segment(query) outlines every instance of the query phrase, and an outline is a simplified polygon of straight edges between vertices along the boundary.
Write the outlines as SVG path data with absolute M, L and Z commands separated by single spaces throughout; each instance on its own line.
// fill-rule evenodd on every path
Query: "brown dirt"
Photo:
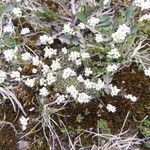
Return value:
M 145 116 L 150 114 L 150 78 L 145 76 L 143 72 L 136 67 L 132 66 L 128 67 L 126 67 L 114 75 L 112 83 L 115 85 L 123 91 L 121 95 L 120 93 L 120 96 L 114 97 L 113 97 L 106 95 L 103 99 L 103 101 L 106 101 L 106 103 L 110 103 L 116 106 L 117 109 L 116 114 L 117 115 L 109 114 L 105 114 L 104 117 L 109 123 L 111 125 L 114 132 L 118 132 L 118 131 L 123 123 L 124 119 L 125 118 L 128 111 L 131 111 L 130 116 L 128 124 L 133 127 L 137 126 L 139 125 L 139 121 L 142 121 L 143 120 Z M 122 94 L 127 94 L 131 94 L 137 97 L 138 97 L 138 99 L 135 103 L 129 100 L 122 97 Z M 106 119 L 105 117 L 106 115 Z

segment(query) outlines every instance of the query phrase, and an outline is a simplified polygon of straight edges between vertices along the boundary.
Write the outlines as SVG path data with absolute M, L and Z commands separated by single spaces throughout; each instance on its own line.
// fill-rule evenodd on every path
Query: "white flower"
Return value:
M 76 99 L 79 92 L 78 92 L 74 86 L 75 85 L 72 85 L 66 88 L 67 93 L 68 93 L 75 99 Z
M 129 28 L 126 24 L 122 24 L 121 26 L 120 24 L 118 30 L 114 33 L 112 33 L 112 37 L 114 42 L 116 43 L 120 43 L 124 41 L 127 35 L 130 34 L 131 30 L 130 31 L 130 26 Z
M 32 59 L 32 57 L 30 53 L 28 52 L 21 54 L 21 56 L 22 60 L 27 61 Z
M 106 68 L 107 72 L 113 72 L 117 70 L 118 69 L 118 65 L 114 64 L 109 64 Z
M 109 51 L 107 57 L 114 59 L 117 59 L 121 56 L 117 48 L 113 48 L 115 49 L 111 49 L 110 53 Z
M 76 51 L 72 51 L 69 55 L 69 56 L 68 60 L 71 61 L 76 61 L 79 57 L 80 59 L 80 53 Z
M 97 83 L 96 86 L 96 90 L 98 91 L 104 88 L 105 87 L 105 83 L 99 78 Z
M 67 54 L 67 50 L 66 47 L 62 48 L 61 51 L 65 54 Z
M 5 72 L 1 70 L 0 71 L 0 83 L 3 83 L 7 77 L 6 72 Z
M 103 5 L 108 5 L 109 4 L 111 0 L 104 0 L 103 3 Z
M 22 67 L 18 67 L 18 69 L 17 70 L 21 72 L 22 71 Z
M 82 83 L 83 81 L 84 83 L 84 80 L 82 76 L 83 75 L 79 75 L 77 78 L 78 81 Z
M 30 29 L 28 28 L 23 28 L 21 31 L 21 35 L 24 35 L 30 33 Z
M 93 73 L 91 69 L 92 68 L 86 68 L 85 71 L 85 76 L 87 76 L 87 77 L 91 75 Z
M 56 49 L 48 48 L 47 45 L 44 49 L 45 52 L 44 57 L 47 58 L 47 57 L 50 58 L 54 55 L 58 54 L 57 53 L 57 50 Z
M 133 4 L 138 7 L 141 7 L 141 10 L 145 10 L 150 8 L 150 0 L 134 0 L 134 3 Z
M 111 91 L 110 95 L 111 93 L 111 96 L 117 96 L 118 94 L 121 90 L 116 87 L 118 86 L 114 86 L 111 84 L 110 83 L 109 87 Z
M 35 83 L 35 78 L 31 79 L 27 78 L 24 82 L 27 86 L 32 87 L 34 87 Z
M 81 61 L 81 59 L 77 59 L 75 62 L 75 63 L 77 66 L 82 64 Z
M 38 70 L 35 68 L 33 68 L 32 71 L 32 73 L 36 74 Z
M 52 72 L 49 72 L 47 75 L 46 81 L 47 79 L 47 84 L 50 85 L 55 82 L 56 82 L 57 79 Z
M 44 34 L 45 35 L 40 36 L 39 41 L 40 39 L 41 44 L 47 44 L 48 39 L 48 35 Z
M 131 94 L 128 94 L 123 96 L 127 99 L 129 99 L 133 102 L 136 102 L 137 101 L 137 97 L 136 97 Z
M 94 82 L 92 82 L 88 79 L 86 79 L 85 81 L 84 79 L 84 84 L 86 89 L 94 89 L 96 86 Z
M 19 119 L 21 126 L 22 124 L 22 131 L 26 130 L 28 123 L 29 118 L 30 117 L 26 118 L 23 116 Z
M 12 61 L 16 59 L 17 58 L 16 53 L 17 53 L 17 49 L 13 50 L 15 49 L 8 49 L 10 50 L 5 50 L 3 53 L 6 60 L 6 61 L 10 62 L 8 61 Z
M 38 56 L 34 56 L 36 57 L 32 57 L 32 61 L 33 65 L 38 66 L 40 63 L 41 65 L 41 62 Z
M 41 36 L 40 35 L 39 41 L 40 39 L 41 44 L 45 45 L 45 44 L 49 43 L 47 44 L 52 44 L 54 41 L 53 37 L 49 36 L 45 34 Z
M 88 21 L 89 25 L 93 27 L 95 27 L 95 25 L 99 23 L 99 18 L 93 17 L 91 17 Z
M 10 78 L 14 78 L 16 81 L 20 81 L 20 72 L 16 71 L 12 71 L 10 75 L 12 77 Z
M 102 42 L 104 41 L 102 40 L 104 40 L 102 35 L 99 33 L 100 34 L 96 34 L 95 38 L 96 42 L 99 42 L 97 43 Z
M 46 85 L 46 79 L 42 78 L 40 80 L 40 84 L 41 86 Z
M 108 103 L 106 107 L 108 111 L 113 113 L 116 112 L 116 107 L 110 104 L 109 105 Z
M 144 73 L 145 75 L 150 77 L 150 66 L 149 68 L 144 70 Z
M 22 12 L 20 8 L 16 7 L 18 8 L 14 8 L 12 12 L 12 13 L 18 17 L 21 17 L 22 16 Z
M 8 24 L 9 25 L 4 26 L 3 31 L 5 33 L 13 33 L 14 31 L 14 29 L 12 25 Z
M 39 95 L 43 96 L 41 97 L 46 97 L 49 93 L 47 89 L 44 87 L 39 90 Z
M 76 76 L 76 72 L 74 72 L 71 68 L 67 67 L 69 68 L 64 69 L 62 77 L 64 79 L 66 79 L 71 76 Z
M 65 95 L 59 95 L 56 100 L 56 103 L 59 104 L 65 101 L 66 98 Z
M 91 97 L 92 96 L 90 96 L 83 92 L 84 93 L 79 93 L 78 96 L 77 101 L 80 103 L 88 103 L 90 101 Z
M 49 66 L 46 64 L 42 64 L 42 70 L 41 70 L 44 75 L 46 75 L 50 70 Z
M 81 29 L 85 29 L 85 24 L 83 23 L 79 23 L 78 25 L 80 28 Z
M 59 62 L 61 60 L 57 59 L 55 60 L 53 60 L 52 63 L 51 67 L 53 71 L 55 71 L 61 68 L 61 66 Z
M 141 22 L 145 20 L 150 20 L 150 14 L 146 14 L 144 15 L 141 17 L 140 17 L 139 21 Z
M 70 23 L 66 23 L 68 24 L 64 24 L 64 27 L 63 32 L 66 33 L 73 34 L 73 30 L 70 26 Z
M 90 58 L 90 54 L 86 52 L 82 52 L 81 54 L 82 60 L 84 60 Z

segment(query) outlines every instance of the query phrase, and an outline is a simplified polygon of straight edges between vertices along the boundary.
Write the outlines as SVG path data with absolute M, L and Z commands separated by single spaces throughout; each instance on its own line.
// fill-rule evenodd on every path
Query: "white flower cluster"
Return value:
M 21 59 L 25 61 L 31 60 L 32 58 L 31 54 L 28 52 L 23 53 L 21 55 Z
M 56 99 L 56 103 L 59 104 L 65 101 L 67 97 L 67 96 L 62 94 L 61 96 L 59 93 Z
M 77 91 L 74 85 L 71 85 L 66 88 L 67 93 L 68 93 L 75 99 L 76 99 L 79 92 Z
M 129 99 L 133 102 L 136 102 L 137 101 L 137 97 L 136 97 L 131 94 L 128 94 L 123 96 L 127 99 Z
M 81 61 L 84 60 L 88 59 L 89 57 L 90 59 L 90 54 L 86 52 L 84 52 L 80 53 L 76 51 L 73 51 L 69 53 L 68 56 L 68 60 L 71 61 L 75 62 L 76 65 L 81 65 Z
M 21 35 L 24 35 L 30 33 L 30 29 L 26 27 L 27 28 L 23 28 L 21 31 Z
M 66 23 L 68 24 L 64 24 L 63 31 L 64 33 L 73 34 L 74 35 L 75 34 L 73 30 L 73 28 L 71 28 L 71 23 Z
M 55 71 L 61 68 L 61 66 L 59 61 L 61 60 L 59 59 L 55 59 L 57 60 L 52 60 L 51 68 L 53 72 L 54 71 Z
M 142 10 L 150 9 L 150 0 L 134 0 L 133 4 L 138 7 L 141 7 L 141 11 Z
M 54 83 L 54 81 L 55 83 L 57 79 L 53 73 L 54 72 L 49 72 L 47 75 L 47 76 L 46 80 L 48 85 L 50 85 Z
M 81 59 L 79 59 L 80 57 L 80 53 L 76 51 L 72 51 L 69 55 L 68 60 L 71 61 L 75 61 L 76 64 L 79 65 L 81 64 Z
M 106 104 L 108 105 L 106 107 L 109 112 L 115 113 L 116 111 L 116 107 L 110 104 Z
M 4 82 L 7 77 L 6 72 L 5 72 L 1 70 L 0 71 L 0 84 Z
M 66 47 L 64 47 L 60 50 L 65 54 L 67 54 L 68 51 Z
M 15 49 L 9 49 L 4 51 L 3 53 L 6 60 L 7 61 L 9 62 L 14 60 L 18 57 L 16 55 L 18 51 L 18 47 L 15 47 Z
M 27 78 L 24 82 L 27 86 L 32 87 L 30 88 L 34 87 L 35 83 L 35 78 L 31 79 Z
M 145 75 L 150 77 L 150 66 L 149 68 L 144 70 L 144 73 Z
M 92 97 L 83 92 L 84 93 L 79 93 L 78 96 L 77 101 L 80 103 L 88 103 L 91 99 Z
M 39 95 L 43 96 L 41 97 L 46 97 L 49 93 L 46 87 L 44 87 L 39 90 Z
M 16 81 L 20 81 L 21 80 L 21 76 L 19 71 L 12 71 L 10 75 L 11 77 L 12 78 L 16 80 Z
M 57 53 L 57 50 L 56 49 L 48 48 L 47 45 L 44 49 L 45 52 L 44 57 L 47 58 L 47 57 L 50 58 L 54 55 L 58 54 Z
M 13 33 L 14 32 L 14 28 L 13 25 L 7 24 L 7 25 L 3 27 L 3 32 L 6 33 Z
M 12 12 L 16 17 L 21 17 L 22 16 L 22 12 L 20 8 L 18 7 L 17 7 L 13 9 Z
M 76 72 L 72 70 L 72 69 L 68 67 L 69 68 L 64 69 L 62 77 L 64 79 L 66 79 L 73 76 L 76 76 Z
M 139 21 L 141 22 L 145 20 L 148 20 L 149 22 L 150 18 L 150 14 L 146 14 L 144 15 L 141 17 L 140 17 Z
M 68 93 L 75 99 L 80 103 L 88 103 L 91 99 L 92 97 L 86 94 L 85 92 L 79 93 L 79 91 L 77 91 L 75 87 L 73 86 L 75 85 L 70 85 L 69 88 L 68 86 L 66 90 L 67 92 Z
M 98 83 L 93 82 L 88 79 L 84 80 L 82 76 L 80 74 L 77 78 L 78 81 L 84 84 L 85 88 L 85 89 L 89 90 L 87 89 L 93 89 L 97 91 L 99 91 L 105 87 L 105 83 L 99 78 L 97 82 Z
M 114 86 L 111 84 L 110 83 L 109 87 L 111 91 L 110 95 L 111 93 L 111 96 L 117 96 L 118 94 L 121 90 L 116 87 L 118 86 Z
M 81 29 L 85 29 L 86 28 L 85 24 L 81 22 L 81 23 L 78 24 L 78 27 Z
M 113 59 L 117 59 L 121 56 L 117 48 L 113 48 L 113 50 L 112 48 L 110 52 L 109 50 L 107 57 Z
M 106 67 L 106 71 L 109 72 L 113 72 L 117 70 L 118 69 L 118 65 L 114 64 L 110 64 Z
M 99 18 L 94 17 L 90 17 L 92 18 L 88 19 L 88 22 L 90 26 L 95 27 L 95 24 L 96 26 L 99 22 Z
M 95 39 L 97 43 L 98 42 L 99 44 L 99 42 L 103 42 L 104 39 L 103 38 L 102 34 L 99 33 L 95 35 Z
M 26 130 L 27 128 L 29 118 L 25 118 L 23 115 L 19 120 L 21 125 L 22 131 Z
M 85 76 L 87 76 L 87 77 L 91 75 L 93 72 L 91 69 L 92 68 L 86 68 L 85 71 Z
M 41 36 L 40 35 L 39 41 L 40 39 L 41 44 L 46 45 L 48 42 L 48 44 L 52 44 L 54 41 L 53 37 L 49 36 L 45 34 Z
M 130 31 L 130 26 L 129 28 L 126 24 L 122 24 L 121 26 L 120 24 L 118 30 L 114 33 L 112 33 L 112 37 L 114 42 L 116 43 L 120 43 L 124 41 L 127 35 L 130 34 L 131 30 Z

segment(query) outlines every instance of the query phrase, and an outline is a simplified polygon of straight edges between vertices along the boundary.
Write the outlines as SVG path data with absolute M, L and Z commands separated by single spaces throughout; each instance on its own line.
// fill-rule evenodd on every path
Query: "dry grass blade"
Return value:
M 26 114 L 23 108 L 23 107 L 19 101 L 16 97 L 8 88 L 4 88 L 0 87 L 0 94 L 2 94 L 4 96 L 8 97 L 11 102 L 13 106 L 14 111 L 16 112 L 16 105 L 17 105 L 19 109 L 20 107 L 20 109 L 25 116 L 26 116 Z

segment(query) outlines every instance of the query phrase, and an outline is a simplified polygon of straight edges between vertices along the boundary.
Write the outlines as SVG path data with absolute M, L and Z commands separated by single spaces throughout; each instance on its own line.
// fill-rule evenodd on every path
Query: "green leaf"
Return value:
M 86 13 L 85 15 L 84 11 L 80 11 L 82 12 L 78 12 L 77 11 L 76 16 L 81 22 L 85 23 L 87 21 L 86 17 Z
M 10 36 L 7 35 L 5 36 L 1 39 L 5 45 L 9 47 L 13 47 L 17 46 L 20 42 L 20 41 Z
M 0 17 L 5 13 L 6 13 L 12 10 L 13 8 L 13 6 L 11 5 L 7 5 L 3 4 L 3 6 L 1 3 L 0 8 Z
M 125 18 L 126 16 L 126 21 L 129 22 L 131 18 L 132 19 L 134 17 L 133 12 L 134 14 L 134 6 L 132 5 L 127 8 Z
M 110 127 L 109 129 L 107 122 L 103 119 L 101 119 L 97 121 L 97 126 L 101 131 L 103 133 L 110 133 Z
M 49 10 L 45 8 L 44 7 L 43 11 L 40 11 L 38 10 L 34 12 L 34 16 L 38 17 L 36 18 L 46 19 L 51 18 L 49 19 L 54 19 L 55 20 L 59 18 L 59 13 L 57 13 L 51 10 Z
M 83 121 L 84 117 L 83 118 L 81 114 L 78 114 L 76 118 L 76 120 L 79 124 L 80 123 Z

